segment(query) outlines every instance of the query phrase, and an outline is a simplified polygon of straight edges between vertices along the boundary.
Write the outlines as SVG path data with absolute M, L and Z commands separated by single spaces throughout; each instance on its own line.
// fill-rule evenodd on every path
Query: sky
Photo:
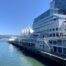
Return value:
M 15 34 L 13 35 L 17 34 L 15 35 L 20 34 L 21 30 L 24 28 L 30 26 L 31 28 L 34 20 L 34 18 L 35 18 L 46 11 L 46 9 L 47 11 L 50 6 L 50 4 L 51 0 L 0 0 L 0 34 L 4 35 L 8 34 L 12 35 L 10 34 Z

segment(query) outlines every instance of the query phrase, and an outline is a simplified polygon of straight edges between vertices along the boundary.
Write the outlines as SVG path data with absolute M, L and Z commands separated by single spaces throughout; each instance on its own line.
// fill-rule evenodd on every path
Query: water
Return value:
M 5 41 L 0 41 L 0 66 L 47 66 L 43 64 L 34 58 L 33 58 L 29 56 L 24 55 L 24 53 L 23 53 L 19 50 L 17 49 L 19 48 L 17 48 Z

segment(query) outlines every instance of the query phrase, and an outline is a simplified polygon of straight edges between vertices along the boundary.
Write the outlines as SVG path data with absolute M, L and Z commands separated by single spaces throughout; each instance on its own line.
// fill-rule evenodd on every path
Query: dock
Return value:
M 17 44 L 19 43 L 13 42 L 9 42 L 12 44 L 16 46 L 17 47 L 21 48 L 21 49 L 26 51 L 27 50 L 31 52 L 32 53 L 34 53 L 43 57 L 45 57 L 49 59 L 51 61 L 53 61 L 59 64 L 61 65 L 59 66 L 66 66 L 66 57 L 64 57 L 54 54 L 42 51 L 38 50 L 34 48 L 29 47 L 21 45 Z

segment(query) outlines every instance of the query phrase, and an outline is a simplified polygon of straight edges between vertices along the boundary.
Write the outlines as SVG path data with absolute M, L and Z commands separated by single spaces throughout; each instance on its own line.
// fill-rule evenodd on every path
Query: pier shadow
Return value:
M 22 52 L 24 55 L 29 57 L 33 58 L 43 64 L 45 65 L 43 66 L 47 65 L 45 66 L 64 66 L 60 64 L 46 57 L 41 55 L 28 50 L 26 50 L 22 48 L 18 48 L 18 51 Z

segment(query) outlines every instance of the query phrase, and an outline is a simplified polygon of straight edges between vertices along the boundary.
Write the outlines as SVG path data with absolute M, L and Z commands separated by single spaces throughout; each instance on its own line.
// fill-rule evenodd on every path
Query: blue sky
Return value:
M 32 26 L 32 25 L 34 18 L 38 16 L 44 12 L 49 8 L 49 3 L 50 5 L 51 0 L 0 0 L 0 34 L 19 34 L 21 30 L 22 29 L 28 26 Z

